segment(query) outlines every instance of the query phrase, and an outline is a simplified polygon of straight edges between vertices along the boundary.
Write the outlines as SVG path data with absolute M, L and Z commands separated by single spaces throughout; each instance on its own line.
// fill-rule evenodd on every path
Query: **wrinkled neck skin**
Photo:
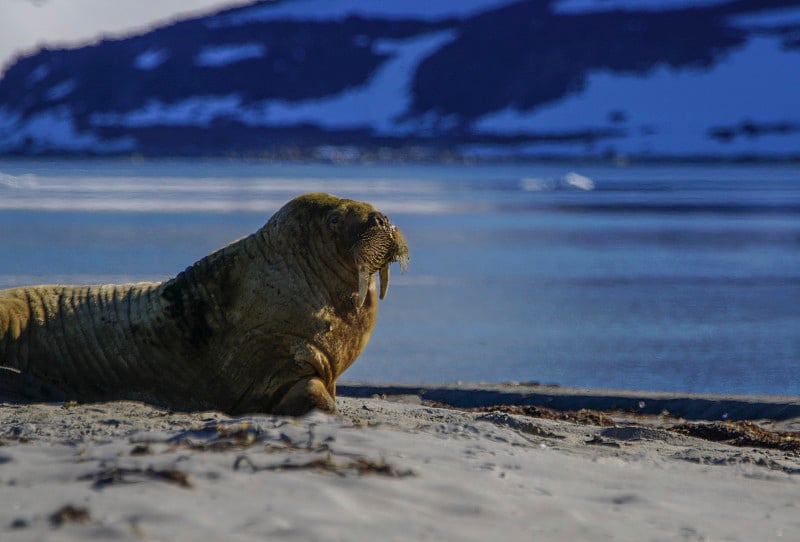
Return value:
M 314 226 L 297 223 L 287 226 L 276 217 L 257 233 L 237 243 L 231 267 L 243 273 L 230 280 L 232 310 L 225 311 L 230 332 L 221 335 L 221 342 L 213 347 L 217 378 L 226 382 L 225 387 L 231 390 L 230 403 L 219 407 L 230 412 L 270 411 L 296 381 L 305 377 L 319 377 L 330 395 L 335 396 L 335 380 L 351 365 L 366 346 L 376 321 L 378 300 L 374 277 L 370 278 L 367 296 L 362 306 L 357 306 L 358 272 L 354 259 L 336 250 L 331 237 L 286 229 Z M 233 260 L 248 259 L 244 266 L 241 261 L 233 266 Z

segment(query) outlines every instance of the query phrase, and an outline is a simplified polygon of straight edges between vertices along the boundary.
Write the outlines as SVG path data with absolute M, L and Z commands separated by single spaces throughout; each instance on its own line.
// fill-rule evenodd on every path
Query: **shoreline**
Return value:
M 787 540 L 800 533 L 800 447 L 800 416 L 755 423 L 712 420 L 685 422 L 674 417 L 622 410 L 561 412 L 549 418 L 550 408 L 478 404 L 487 399 L 520 400 L 547 397 L 574 408 L 595 400 L 617 405 L 620 398 L 654 404 L 660 401 L 709 401 L 724 405 L 756 405 L 760 408 L 797 407 L 797 401 L 750 398 L 507 385 L 419 386 L 341 383 L 337 399 L 338 415 L 313 412 L 299 419 L 257 414 L 233 417 L 217 412 L 174 412 L 131 401 L 89 404 L 0 402 L 0 526 L 0 538 L 12 540 L 265 540 L 485 540 L 501 536 L 507 540 Z M 778 426 L 795 430 L 781 434 L 776 447 L 764 447 L 746 434 Z M 478 407 L 452 407 L 430 397 L 470 400 Z M 723 441 L 710 430 L 740 430 L 739 439 Z
M 375 396 L 418 396 L 420 400 L 444 403 L 463 408 L 486 407 L 496 405 L 538 405 L 564 411 L 587 409 L 606 411 L 618 410 L 649 415 L 660 415 L 666 412 L 672 417 L 690 420 L 753 420 L 760 419 L 780 421 L 800 417 L 800 397 L 773 395 L 718 394 L 583 388 L 541 384 L 517 383 L 462 383 L 442 385 L 351 382 L 345 381 L 337 384 L 337 394 L 357 398 L 365 398 Z

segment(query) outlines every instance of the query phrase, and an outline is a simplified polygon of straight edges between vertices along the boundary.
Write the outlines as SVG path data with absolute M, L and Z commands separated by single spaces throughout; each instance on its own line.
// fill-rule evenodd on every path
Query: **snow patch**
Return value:
M 795 26 L 800 25 L 800 8 L 795 7 L 793 8 L 773 9 L 750 14 L 732 16 L 727 19 L 728 23 L 732 26 L 748 29 L 775 29 L 788 26 Z
M 218 116 L 236 116 L 242 100 L 237 93 L 223 96 L 195 96 L 174 103 L 166 104 L 158 100 L 149 100 L 142 108 L 123 113 L 102 112 L 93 114 L 90 118 L 90 123 L 95 126 L 122 126 L 133 127 L 156 126 L 207 126 Z
M 404 40 L 380 39 L 373 43 L 374 50 L 395 55 L 385 63 L 363 87 L 346 90 L 333 97 L 295 102 L 277 100 L 265 102 L 261 111 L 252 110 L 244 113 L 242 120 L 249 124 L 277 124 L 288 125 L 307 122 L 330 128 L 344 128 L 367 127 L 382 133 L 408 132 L 411 128 L 398 125 L 398 118 L 407 111 L 411 98 L 410 84 L 419 63 L 446 43 L 455 39 L 455 32 L 443 31 Z
M 341 21 L 354 16 L 370 19 L 399 19 L 432 21 L 448 18 L 466 18 L 482 12 L 493 10 L 518 2 L 520 0 L 441 0 L 437 1 L 425 0 L 407 0 L 392 2 L 385 2 L 358 0 L 289 0 L 278 3 L 271 3 L 257 6 L 230 14 L 210 18 L 206 25 L 213 27 L 237 26 L 257 22 L 279 20 L 312 21 Z
M 141 70 L 152 70 L 163 64 L 170 56 L 168 49 L 161 49 L 149 49 L 137 56 L 134 60 L 134 68 Z
M 135 141 L 129 137 L 110 140 L 100 139 L 97 135 L 86 131 L 80 131 L 76 128 L 72 114 L 68 108 L 63 106 L 44 111 L 23 120 L 20 115 L 7 112 L 4 108 L 0 108 L 0 151 L 19 149 L 29 143 L 38 152 L 53 150 L 62 151 L 85 151 L 103 153 L 125 152 L 135 150 Z
M 474 124 L 476 132 L 506 134 L 615 128 L 627 131 L 627 135 L 599 145 L 606 145 L 619 152 L 680 154 L 797 153 L 796 138 L 768 134 L 757 138 L 737 138 L 726 143 L 710 138 L 709 129 L 746 119 L 761 122 L 800 122 L 796 106 L 800 90 L 800 77 L 786 77 L 787 73 L 796 73 L 800 67 L 800 56 L 782 53 L 778 39 L 764 37 L 751 40 L 749 44 L 709 70 L 688 70 L 676 71 L 662 66 L 645 76 L 621 75 L 608 72 L 596 72 L 589 75 L 583 92 L 528 112 L 509 108 L 484 116 Z M 627 117 L 623 123 L 611 124 L 608 117 L 611 111 L 623 111 Z
M 260 43 L 245 43 L 243 44 L 226 44 L 209 46 L 203 47 L 195 57 L 195 65 L 205 67 L 219 67 L 246 60 L 256 58 L 260 58 L 266 55 L 267 51 L 266 47 Z
M 69 79 L 52 87 L 45 92 L 44 96 L 47 101 L 58 101 L 65 98 L 77 88 L 77 82 L 73 79 Z
M 731 0 L 557 0 L 552 7 L 552 12 L 560 14 L 576 14 L 618 11 L 667 11 L 690 8 L 698 8 L 709 7 L 728 3 Z
M 17 129 L 22 117 L 19 113 L 8 109 L 4 106 L 0 105 L 0 148 L 2 148 L 2 143 L 4 135 L 12 132 Z
M 120 126 L 137 127 L 162 125 L 207 126 L 217 117 L 224 116 L 249 125 L 289 125 L 308 123 L 327 128 L 354 128 L 363 127 L 383 133 L 407 133 L 414 129 L 414 125 L 399 126 L 397 119 L 408 110 L 411 98 L 410 83 L 418 64 L 427 56 L 456 37 L 452 31 L 443 31 L 404 40 L 377 39 L 373 45 L 378 51 L 392 55 L 364 86 L 345 90 L 337 95 L 319 99 L 291 102 L 283 100 L 266 100 L 245 106 L 238 94 L 219 96 L 195 96 L 169 105 L 157 100 L 150 100 L 142 108 L 124 113 L 100 112 L 92 115 L 89 122 L 96 126 Z
M 42 80 L 48 76 L 50 72 L 50 67 L 46 64 L 41 64 L 31 72 L 28 76 L 26 80 L 27 86 L 30 87 L 34 85 Z

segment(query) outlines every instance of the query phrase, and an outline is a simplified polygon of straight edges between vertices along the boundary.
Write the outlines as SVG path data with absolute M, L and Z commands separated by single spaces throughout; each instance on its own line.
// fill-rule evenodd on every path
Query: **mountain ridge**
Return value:
M 761 159 L 800 158 L 800 114 L 794 106 L 800 85 L 800 0 L 756 0 L 682 2 L 678 0 L 651 2 L 571 0 L 551 1 L 475 0 L 456 2 L 391 2 L 376 6 L 350 0 L 298 0 L 258 3 L 171 23 L 136 36 L 107 40 L 75 49 L 44 49 L 16 60 L 0 78 L 0 155 L 95 154 L 191 155 L 303 153 L 339 147 L 365 151 L 448 153 L 477 157 L 528 156 Z

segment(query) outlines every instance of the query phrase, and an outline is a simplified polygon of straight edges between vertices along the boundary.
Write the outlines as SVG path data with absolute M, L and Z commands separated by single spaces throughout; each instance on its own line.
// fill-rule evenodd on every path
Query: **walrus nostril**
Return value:
M 377 212 L 372 212 L 368 215 L 367 224 L 368 226 L 372 227 L 379 226 L 377 227 L 387 228 L 391 225 L 387 217 L 381 213 Z

